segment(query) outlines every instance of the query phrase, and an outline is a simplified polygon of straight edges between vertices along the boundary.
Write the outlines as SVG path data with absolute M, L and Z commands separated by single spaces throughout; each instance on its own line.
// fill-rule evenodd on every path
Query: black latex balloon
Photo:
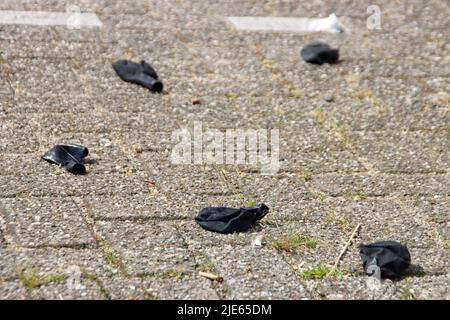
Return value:
M 263 218 L 268 213 L 269 209 L 265 204 L 262 203 L 252 207 L 243 207 L 238 209 L 225 207 L 208 207 L 201 210 L 195 219 L 198 224 L 207 230 L 220 233 L 242 232 L 247 230 L 259 220 Z
M 86 171 L 85 167 L 83 164 L 83 158 L 87 156 L 89 152 L 87 148 L 83 146 L 75 144 L 66 144 L 62 145 L 57 145 L 52 148 L 43 155 L 42 159 L 47 161 L 53 164 L 64 166 L 66 170 L 74 174 L 84 174 Z
M 331 63 L 335 63 L 339 58 L 339 52 L 337 49 L 333 49 L 327 44 L 320 42 L 312 42 L 303 47 L 301 51 L 301 55 L 306 62 L 316 64 Z
M 153 67 L 144 61 L 137 63 L 131 61 L 125 60 L 119 60 L 112 64 L 113 68 L 122 80 L 133 83 L 138 84 L 151 90 L 155 92 L 160 92 L 163 90 L 163 86 L 162 82 L 158 80 L 158 76 L 156 72 Z
M 380 268 L 382 278 L 397 278 L 401 276 L 405 270 L 409 267 L 411 260 L 410 254 L 406 246 L 396 241 L 380 241 L 365 245 L 360 245 L 360 255 L 363 261 L 363 267 L 368 275 L 372 275 L 374 267 Z

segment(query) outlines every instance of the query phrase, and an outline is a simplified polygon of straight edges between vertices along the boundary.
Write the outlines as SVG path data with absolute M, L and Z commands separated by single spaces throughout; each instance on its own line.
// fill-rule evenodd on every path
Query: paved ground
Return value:
M 63 1 L 1 0 L 0 9 L 65 11 L 69 5 L 78 4 L 82 11 L 95 11 L 104 24 L 101 29 L 0 25 L 0 298 L 166 299 L 251 298 L 296 299 L 385 298 L 400 299 L 449 299 L 449 111 L 449 6 L 446 0 L 422 1 L 376 1 L 382 12 L 382 30 L 366 29 L 368 1 L 252 1 L 123 1 L 91 0 Z M 256 166 L 196 165 L 172 165 L 169 160 L 172 131 L 201 120 L 205 128 L 279 128 L 281 169 L 275 176 L 262 176 Z M 414 264 L 408 276 L 398 281 L 385 281 L 380 289 L 368 287 L 356 245 L 380 239 L 396 239 L 408 245 Z M 225 16 L 271 16 L 324 17 L 335 11 L 349 31 L 343 34 L 239 33 L 226 21 Z M 192 220 L 200 209 L 210 205 L 240 206 L 250 201 L 264 201 L 272 210 L 260 226 L 251 232 L 224 236 L 204 231 Z M 168 93 L 154 96 L 145 89 L 119 81 L 109 64 L 119 58 L 144 59 L 152 63 L 160 74 Z M 41 155 L 54 144 L 63 142 L 82 143 L 91 149 L 86 176 L 75 176 L 39 160 Z M 303 63 L 298 55 L 302 44 L 318 38 L 340 48 L 342 63 L 318 67 Z M 358 222 L 363 228 L 341 261 L 337 275 L 321 277 L 319 264 L 330 268 Z M 209 271 L 225 277 L 221 285 L 198 276 L 198 271 Z M 252 248 L 251 241 L 260 234 L 267 245 L 261 249 Z M 193 97 L 202 99 L 202 105 L 191 105 Z

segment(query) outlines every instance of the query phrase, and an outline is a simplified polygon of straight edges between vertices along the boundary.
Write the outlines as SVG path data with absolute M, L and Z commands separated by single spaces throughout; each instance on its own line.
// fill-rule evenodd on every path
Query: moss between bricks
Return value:
M 19 279 L 23 286 L 24 286 L 28 289 L 34 289 L 46 284 L 64 282 L 68 277 L 67 275 L 61 274 L 40 275 L 36 268 L 31 268 L 27 270 L 21 275 L 20 275 Z
M 244 207 L 251 207 L 257 205 L 257 202 L 254 200 L 251 200 L 247 201 L 244 205 Z
M 347 273 L 342 270 L 338 269 L 334 269 L 323 264 L 324 263 L 320 263 L 317 265 L 309 268 L 303 271 L 296 271 L 296 275 L 301 278 L 304 279 L 321 279 L 327 277 L 332 277 L 341 276 Z
M 269 241 L 268 247 L 276 249 L 280 251 L 289 252 L 293 252 L 302 249 L 313 249 L 317 247 L 318 243 L 318 239 L 307 236 L 305 236 L 298 234 L 293 234 L 289 235 L 286 235 L 278 238 L 274 238 Z
M 196 269 L 202 272 L 212 272 L 216 269 L 215 268 L 212 262 L 208 261 L 204 261 L 204 262 L 197 263 L 195 266 Z
M 104 286 L 98 275 L 94 273 L 84 272 L 83 273 L 83 278 L 84 278 L 90 281 L 95 282 L 101 292 L 108 300 L 111 299 L 111 296 L 107 289 Z
M 400 289 L 399 287 L 400 299 L 405 300 L 416 300 L 417 298 L 415 294 L 413 289 L 408 288 L 404 287 L 401 287 Z
M 320 172 L 316 170 L 306 169 L 299 169 L 295 172 L 297 176 L 305 181 L 309 181 L 311 180 L 313 175 L 317 174 L 321 173 Z
M 159 272 L 153 273 L 141 273 L 137 274 L 137 277 L 141 278 L 154 280 L 159 279 L 180 279 L 184 277 L 188 274 L 185 270 L 181 269 L 168 269 Z

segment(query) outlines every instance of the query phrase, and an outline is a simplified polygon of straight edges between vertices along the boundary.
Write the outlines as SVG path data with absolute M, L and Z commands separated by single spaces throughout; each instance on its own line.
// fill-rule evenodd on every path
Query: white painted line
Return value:
M 101 27 L 102 23 L 95 13 L 67 12 L 57 12 L 35 11 L 0 11 L 0 24 L 28 25 L 47 26 L 66 26 L 70 28 L 89 27 Z
M 246 16 L 242 17 L 228 17 L 228 19 L 238 30 L 251 31 L 280 31 L 303 32 L 313 32 L 317 31 L 332 32 L 343 32 L 343 28 L 340 25 L 335 14 L 331 14 L 329 17 L 320 19 L 281 17 L 250 17 Z

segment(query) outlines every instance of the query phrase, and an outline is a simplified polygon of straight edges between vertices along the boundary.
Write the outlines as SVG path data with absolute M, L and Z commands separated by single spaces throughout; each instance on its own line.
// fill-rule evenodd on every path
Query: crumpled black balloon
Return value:
M 363 261 L 363 267 L 368 275 L 372 275 L 374 271 L 374 267 L 380 268 L 382 278 L 399 278 L 408 267 L 409 267 L 411 260 L 410 254 L 406 246 L 396 241 L 380 241 L 365 245 L 360 245 L 359 248 L 361 257 Z
M 122 80 L 133 83 L 138 84 L 151 90 L 155 92 L 160 92 L 163 90 L 163 86 L 162 82 L 158 80 L 158 76 L 156 72 L 153 67 L 144 61 L 137 63 L 131 61 L 125 60 L 119 60 L 112 64 L 113 68 Z
M 339 58 L 339 51 L 336 49 L 332 49 L 328 44 L 320 42 L 312 42 L 303 47 L 301 51 L 301 55 L 306 62 L 314 64 L 318 64 L 320 65 L 324 63 L 335 63 Z
M 60 145 L 57 145 L 52 148 L 43 155 L 42 159 L 51 163 L 59 165 L 64 166 L 67 171 L 76 174 L 82 174 L 86 173 L 86 169 L 83 163 L 83 158 L 85 158 L 89 153 L 88 149 L 83 146 L 75 144 L 64 144 Z
M 263 218 L 268 213 L 269 209 L 265 204 L 262 203 L 255 206 L 249 207 L 243 207 L 238 209 L 226 207 L 208 207 L 201 210 L 195 219 L 200 226 L 207 230 L 220 233 L 242 232 L 247 230 L 259 220 Z

